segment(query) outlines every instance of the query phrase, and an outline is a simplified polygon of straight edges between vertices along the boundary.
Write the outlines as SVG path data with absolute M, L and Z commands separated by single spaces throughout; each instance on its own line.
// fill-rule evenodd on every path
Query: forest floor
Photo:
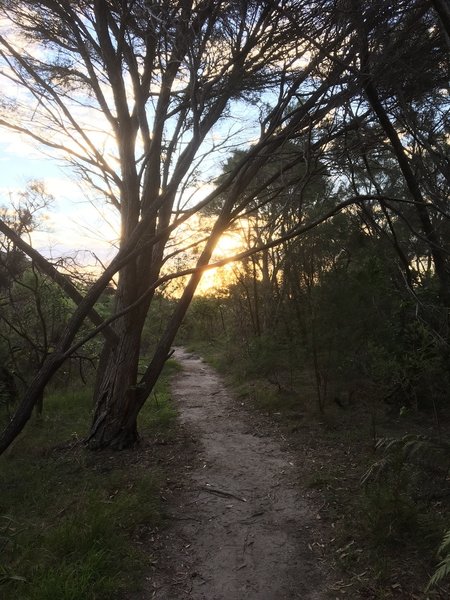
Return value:
M 178 410 L 181 424 L 189 441 L 177 467 L 177 480 L 183 480 L 183 486 L 174 485 L 168 503 L 170 526 L 162 532 L 157 542 L 160 546 L 159 565 L 148 581 L 147 597 L 163 600 L 302 600 L 327 598 L 329 568 L 323 560 L 320 516 L 298 482 L 298 465 L 282 434 L 272 430 L 271 435 L 263 424 L 253 422 L 238 401 L 230 395 L 220 377 L 202 359 L 178 347 L 174 358 L 183 366 L 172 382 L 172 395 Z
M 375 422 L 365 409 L 350 409 L 313 417 L 298 399 L 292 408 L 265 404 L 256 399 L 261 392 L 251 380 L 246 381 L 243 393 L 233 384 L 230 388 L 214 369 L 196 355 L 178 347 L 174 357 L 182 369 L 172 380 L 172 398 L 179 415 L 179 429 L 171 448 L 166 448 L 172 459 L 163 469 L 170 474 L 164 494 L 168 526 L 160 530 L 151 541 L 155 560 L 141 600 L 211 600 L 380 599 L 436 600 L 450 597 L 449 586 L 438 587 L 429 592 L 423 591 L 436 563 L 436 550 L 447 522 L 447 503 L 445 499 L 432 502 L 428 509 L 431 518 L 420 512 L 400 495 L 392 499 L 390 485 L 365 489 L 361 484 L 361 476 L 376 459 L 373 441 L 381 436 L 431 433 L 431 425 L 422 417 L 400 422 L 378 416 Z M 394 479 L 401 483 L 404 477 L 393 472 Z

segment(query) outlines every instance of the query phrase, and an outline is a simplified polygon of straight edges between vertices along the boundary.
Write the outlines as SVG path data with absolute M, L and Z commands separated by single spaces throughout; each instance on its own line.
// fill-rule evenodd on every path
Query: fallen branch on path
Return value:
M 201 488 L 203 490 L 220 496 L 227 497 L 231 497 L 236 499 L 242 502 L 248 502 L 245 498 L 238 496 L 237 495 L 222 489 L 210 487 L 211 486 L 206 485 Z

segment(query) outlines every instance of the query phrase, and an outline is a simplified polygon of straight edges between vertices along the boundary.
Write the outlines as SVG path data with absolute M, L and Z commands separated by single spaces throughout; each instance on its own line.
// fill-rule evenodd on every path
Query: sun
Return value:
M 223 266 L 208 270 L 203 275 L 201 281 L 197 289 L 197 293 L 201 295 L 205 295 L 213 293 L 214 289 L 223 288 L 232 283 L 234 279 L 234 273 L 235 267 L 234 263 L 230 263 Z M 237 231 L 230 231 L 224 233 L 219 240 L 216 246 L 211 262 L 231 257 L 244 250 L 245 246 L 243 236 Z
M 241 234 L 235 231 L 230 232 L 226 232 L 222 235 L 217 244 L 213 256 L 213 261 L 229 257 L 234 255 L 243 250 L 244 246 L 244 241 Z
M 210 261 L 211 265 L 225 259 L 231 259 L 248 248 L 248 223 L 246 219 L 240 219 L 233 224 L 231 228 L 224 232 L 218 241 Z M 236 276 L 237 262 L 231 262 L 222 266 L 208 269 L 204 271 L 196 290 L 196 295 L 208 295 L 212 296 L 235 282 Z M 185 267 L 194 266 L 203 247 L 201 241 L 198 247 L 191 243 L 198 238 L 203 242 L 214 225 L 214 221 L 207 217 L 202 216 L 202 220 L 194 221 L 191 227 L 181 226 L 178 232 L 177 241 L 181 240 L 180 244 L 191 248 L 191 262 L 189 262 L 189 250 L 185 252 Z M 165 290 L 168 295 L 179 297 L 188 279 L 188 275 L 169 283 Z

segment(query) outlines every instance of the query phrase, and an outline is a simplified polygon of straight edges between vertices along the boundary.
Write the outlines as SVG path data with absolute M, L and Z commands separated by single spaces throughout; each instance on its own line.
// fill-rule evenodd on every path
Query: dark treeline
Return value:
M 321 157 L 316 174 L 309 173 L 298 205 L 286 199 L 290 194 L 298 200 L 293 188 L 271 189 L 261 181 L 260 208 L 237 227 L 249 247 L 266 244 L 289 228 L 292 221 L 313 219 L 330 199 L 330 195 L 352 193 L 347 187 L 365 198 L 303 236 L 251 256 L 236 267 L 227 287 L 216 291 L 215 297 L 195 299 L 186 327 L 195 336 L 210 336 L 231 341 L 228 359 L 244 366 L 247 359 L 258 372 L 284 382 L 301 367 L 313 374 L 318 408 L 322 411 L 330 401 L 347 402 L 340 394 L 350 398 L 357 383 L 371 384 L 374 397 L 398 410 L 402 407 L 437 412 L 448 405 L 448 309 L 442 298 L 440 282 L 433 265 L 432 252 L 421 233 L 415 210 L 396 163 L 375 146 L 365 160 L 371 172 L 348 170 L 342 162 L 338 179 L 330 174 L 334 166 Z M 445 218 L 439 212 L 434 218 L 443 235 L 446 227 Z M 374 185 L 383 192 L 386 201 L 372 198 Z M 273 167 L 282 169 L 285 158 L 278 157 Z M 388 198 L 395 198 L 397 203 L 393 211 Z

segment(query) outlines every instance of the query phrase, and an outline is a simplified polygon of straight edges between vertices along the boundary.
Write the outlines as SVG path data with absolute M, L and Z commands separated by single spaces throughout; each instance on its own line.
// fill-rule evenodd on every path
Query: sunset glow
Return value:
M 204 273 L 197 290 L 197 294 L 205 294 L 212 293 L 214 290 L 222 288 L 230 284 L 234 278 L 233 274 L 236 267 L 235 263 L 230 263 L 220 267 L 209 270 Z M 234 231 L 223 234 L 217 245 L 212 258 L 212 262 L 232 256 L 242 251 L 245 247 L 245 243 L 242 237 L 238 231 Z

